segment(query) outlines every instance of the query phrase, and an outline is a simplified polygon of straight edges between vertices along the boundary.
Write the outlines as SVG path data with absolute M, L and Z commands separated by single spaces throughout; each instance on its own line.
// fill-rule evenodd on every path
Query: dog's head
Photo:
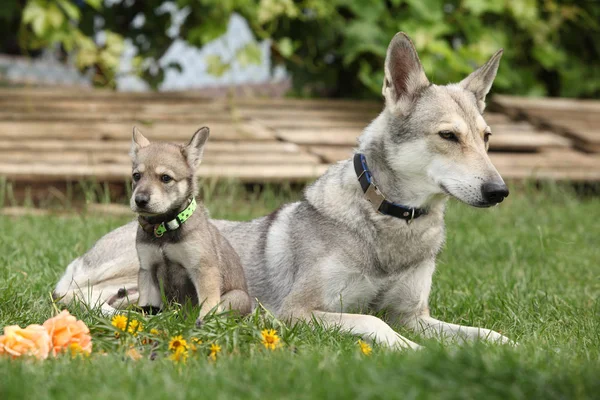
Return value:
M 130 205 L 133 211 L 143 216 L 154 216 L 178 211 L 197 190 L 196 176 L 196 170 L 201 161 L 204 147 L 209 135 L 209 130 L 206 126 L 198 130 L 187 145 L 183 146 L 171 143 L 150 143 L 138 129 L 134 127 L 130 155 L 132 159 L 132 196 L 130 200 Z
M 418 185 L 413 185 L 426 194 L 434 195 L 444 193 L 452 196 L 472 206 L 485 207 L 498 204 L 508 195 L 508 188 L 487 155 L 491 131 L 482 114 L 485 107 L 485 98 L 491 87 L 498 68 L 502 50 L 495 53 L 489 61 L 458 83 L 441 86 L 431 84 L 427 78 L 411 40 L 403 33 L 398 33 L 392 40 L 388 49 L 385 64 L 385 78 L 382 91 L 387 105 L 383 113 L 387 116 L 383 149 L 386 164 L 398 176 L 410 176 L 418 180 Z

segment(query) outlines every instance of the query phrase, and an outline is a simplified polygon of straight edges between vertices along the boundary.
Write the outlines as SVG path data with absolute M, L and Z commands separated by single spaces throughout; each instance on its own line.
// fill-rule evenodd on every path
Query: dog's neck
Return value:
M 189 197 L 181 205 L 175 206 L 169 211 L 167 213 L 149 216 L 138 215 L 150 224 L 158 224 L 169 221 L 175 219 L 178 214 L 185 210 L 190 203 Z
M 365 130 L 359 140 L 360 144 L 359 151 L 364 154 L 369 168 L 379 189 L 389 201 L 409 207 L 427 209 L 445 202 L 447 198 L 438 188 L 426 183 L 425 172 L 420 176 L 413 173 L 394 170 L 388 161 L 389 153 L 390 139 L 383 136 L 390 134 L 385 110 L 381 115 L 374 120 Z M 414 154 L 404 155 L 394 153 L 393 157 L 414 157 Z

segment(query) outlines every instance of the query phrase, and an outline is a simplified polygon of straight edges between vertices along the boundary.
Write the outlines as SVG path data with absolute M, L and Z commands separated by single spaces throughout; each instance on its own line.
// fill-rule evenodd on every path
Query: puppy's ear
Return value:
M 467 90 L 472 92 L 475 96 L 479 110 L 482 112 L 485 108 L 485 99 L 491 87 L 496 76 L 499 65 L 499 63 L 503 53 L 503 49 L 500 49 L 482 66 L 473 72 L 459 83 L 460 86 Z
M 393 108 L 401 107 L 406 111 L 419 91 L 430 84 L 426 76 L 413 43 L 405 33 L 399 32 L 393 38 L 388 46 L 384 69 L 385 76 L 382 93 L 386 100 L 386 106 Z
M 139 129 L 135 125 L 133 128 L 132 142 L 129 155 L 134 158 L 140 149 L 146 147 L 150 144 L 149 140 L 145 137 L 143 135 Z
M 204 149 L 204 146 L 209 136 L 209 132 L 210 132 L 208 127 L 203 127 L 197 130 L 190 141 L 187 145 L 182 148 L 182 153 L 187 160 L 190 166 L 195 169 L 199 166 L 201 161 Z

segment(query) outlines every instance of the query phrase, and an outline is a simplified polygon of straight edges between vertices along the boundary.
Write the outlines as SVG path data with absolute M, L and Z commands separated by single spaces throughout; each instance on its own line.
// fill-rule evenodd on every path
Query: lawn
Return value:
M 216 398 L 220 399 L 243 398 L 400 398 L 404 399 L 441 398 L 533 398 L 552 399 L 600 397 L 600 198 L 583 198 L 557 187 L 540 190 L 513 187 L 511 196 L 497 208 L 478 211 L 451 200 L 447 213 L 447 243 L 439 259 L 430 302 L 433 315 L 441 320 L 496 329 L 520 343 L 518 347 L 479 344 L 461 345 L 447 341 L 425 340 L 399 328 L 402 334 L 427 347 L 422 351 L 394 352 L 374 345 L 372 355 L 363 355 L 354 335 L 310 327 L 306 325 L 285 326 L 262 309 L 241 320 L 228 316 L 212 316 L 202 329 L 195 329 L 191 310 L 173 308 L 155 317 L 143 317 L 131 311 L 127 317 L 142 321 L 143 331 L 135 336 L 122 331 L 117 339 L 110 319 L 101 317 L 98 313 L 72 306 L 70 311 L 91 326 L 95 352 L 89 357 L 49 359 L 44 362 L 0 359 L 0 399 L 91 398 Z M 129 220 L 125 218 L 74 214 L 70 216 L 0 217 L 0 325 L 41 323 L 55 312 L 49 293 L 70 260 L 82 253 L 103 234 Z M 299 194 L 288 191 L 249 195 L 238 189 L 212 190 L 206 203 L 215 218 L 246 219 L 266 213 Z M 169 359 L 168 339 L 181 334 L 191 348 L 191 337 L 202 340 L 185 364 Z M 265 348 L 261 342 L 261 330 L 274 328 L 281 339 L 276 351 Z M 222 347 L 214 362 L 208 356 L 214 342 Z M 127 353 L 132 347 L 143 356 L 136 361 Z M 154 327 L 159 334 L 149 334 Z

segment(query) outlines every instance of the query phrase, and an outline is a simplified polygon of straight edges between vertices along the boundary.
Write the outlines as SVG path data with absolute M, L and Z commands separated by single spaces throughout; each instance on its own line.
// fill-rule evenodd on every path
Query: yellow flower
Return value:
M 169 343 L 169 350 L 176 351 L 181 347 L 183 350 L 187 350 L 188 346 L 186 340 L 181 337 L 183 336 L 179 335 L 178 336 L 172 337 Z
M 160 334 L 160 333 L 157 329 L 153 328 L 150 330 L 150 334 L 152 335 L 159 336 Z
M 174 362 L 181 362 L 185 363 L 189 355 L 189 354 L 185 347 L 180 345 L 176 349 L 170 356 L 169 359 L 170 359 Z
M 370 356 L 372 352 L 372 347 L 367 343 L 361 340 L 359 340 L 358 343 L 360 347 L 361 352 L 365 355 L 368 356 Z
M 128 331 L 129 333 L 135 335 L 133 336 L 137 336 L 138 332 L 141 332 L 143 329 L 143 324 L 137 320 L 131 320 L 128 327 Z
M 212 344 L 211 344 L 209 357 L 214 361 L 216 361 L 217 357 L 217 352 L 218 354 L 221 350 L 221 346 L 215 343 L 214 343 Z
M 202 340 L 199 339 L 195 337 L 192 337 L 191 340 L 190 347 L 189 347 L 192 352 L 196 353 L 198 349 L 198 345 L 200 345 L 203 343 Z
M 126 316 L 122 315 L 115 315 L 112 319 L 111 324 L 118 329 L 124 332 L 127 326 L 128 319 Z
M 274 350 L 279 344 L 280 339 L 275 330 L 271 329 L 268 330 L 266 329 L 262 331 L 261 330 L 262 342 L 266 349 Z

